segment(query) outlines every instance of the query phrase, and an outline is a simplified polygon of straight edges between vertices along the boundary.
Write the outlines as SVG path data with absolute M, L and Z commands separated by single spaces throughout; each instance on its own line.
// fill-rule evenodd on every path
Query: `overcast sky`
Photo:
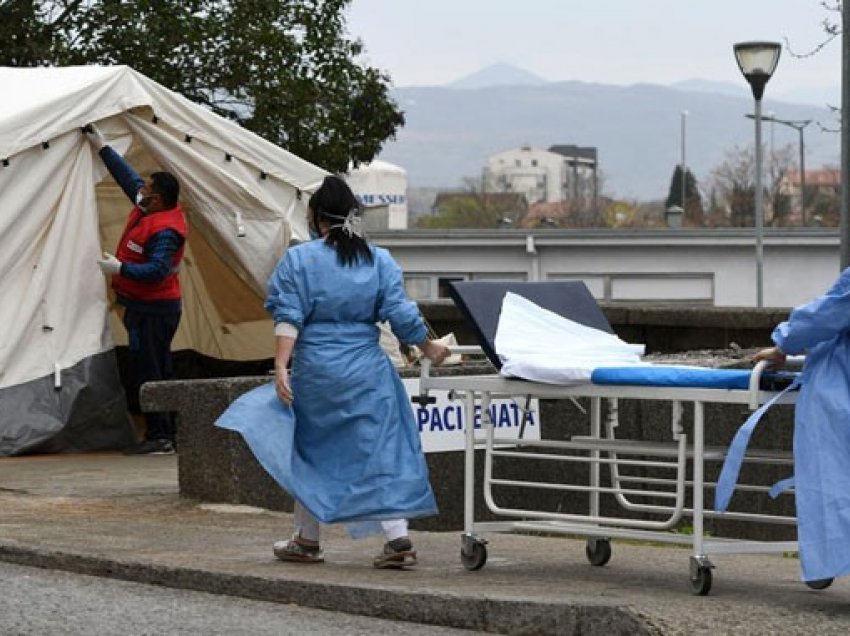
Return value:
M 807 52 L 824 39 L 822 20 L 840 18 L 839 12 L 827 11 L 819 0 L 521 0 L 353 0 L 348 16 L 349 33 L 365 42 L 367 62 L 388 72 L 396 86 L 442 85 L 498 62 L 510 63 L 551 81 L 574 80 L 612 84 L 654 83 L 665 84 L 694 78 L 730 82 L 744 82 L 732 57 L 732 43 L 748 40 L 789 40 L 794 52 Z M 802 92 L 834 94 L 836 104 L 840 93 L 840 37 L 818 54 L 808 59 L 795 59 L 784 50 L 777 70 L 767 89 L 766 96 L 800 98 Z

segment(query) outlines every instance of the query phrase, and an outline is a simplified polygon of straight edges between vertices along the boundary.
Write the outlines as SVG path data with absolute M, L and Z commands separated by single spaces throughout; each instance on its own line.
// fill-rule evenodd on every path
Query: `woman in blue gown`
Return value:
M 320 523 L 346 523 L 353 535 L 384 531 L 388 543 L 374 561 L 375 568 L 399 568 L 415 565 L 417 559 L 407 532 L 407 519 L 436 514 L 436 505 L 409 398 L 390 360 L 380 347 L 378 322 L 387 321 L 402 344 L 417 345 L 430 360 L 439 364 L 449 353 L 445 345 L 429 340 L 416 304 L 406 299 L 401 270 L 386 250 L 367 244 L 360 229 L 359 204 L 345 181 L 329 175 L 309 201 L 311 229 L 322 237 L 290 248 L 270 278 L 265 306 L 274 318 L 276 347 L 274 393 L 266 386 L 240 398 L 217 424 L 240 431 L 261 463 L 295 500 L 295 532 L 291 538 L 274 544 L 274 554 L 282 560 L 312 563 L 321 562 Z
M 793 310 L 787 321 L 780 323 L 771 334 L 775 346 L 761 351 L 754 356 L 754 360 L 768 360 L 781 367 L 786 356 L 806 352 L 806 359 L 801 378 L 802 384 L 795 408 L 794 453 L 794 481 L 800 561 L 803 581 L 819 582 L 850 573 L 850 269 L 846 269 L 824 295 Z

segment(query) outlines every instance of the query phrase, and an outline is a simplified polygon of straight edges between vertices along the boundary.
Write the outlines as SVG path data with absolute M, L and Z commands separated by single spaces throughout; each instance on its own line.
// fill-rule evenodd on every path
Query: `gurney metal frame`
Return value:
M 704 492 L 716 485 L 703 479 L 705 461 L 723 461 L 727 448 L 705 447 L 705 403 L 741 404 L 755 409 L 778 393 L 760 389 L 760 378 L 766 363 L 759 363 L 753 371 L 749 390 L 583 384 L 562 386 L 510 379 L 499 375 L 447 376 L 435 377 L 430 374 L 430 364 L 426 359 L 421 366 L 419 402 L 432 390 L 448 390 L 450 399 L 465 401 L 464 529 L 461 548 L 461 561 L 468 570 L 478 570 L 487 562 L 486 533 L 526 531 L 587 536 L 586 555 L 592 565 L 603 566 L 611 557 L 610 538 L 691 545 L 690 580 L 692 592 L 703 596 L 711 590 L 713 564 L 708 557 L 715 554 L 796 552 L 797 541 L 763 541 L 705 537 L 704 519 L 719 516 L 727 519 L 795 525 L 796 517 L 740 512 L 717 513 L 705 507 Z M 492 399 L 521 397 L 557 400 L 583 398 L 590 399 L 589 435 L 573 436 L 565 441 L 498 438 L 488 409 Z M 616 439 L 617 399 L 666 401 L 672 403 L 671 443 Z M 496 479 L 492 474 L 495 460 L 507 457 L 532 461 L 581 462 L 589 465 L 589 484 L 575 484 Z M 501 507 L 492 492 L 498 486 L 584 492 L 588 493 L 588 514 L 576 514 Z M 483 497 L 490 512 L 516 520 L 481 522 L 475 521 L 475 449 L 484 448 Z M 604 516 L 600 512 L 600 495 L 612 494 L 623 509 L 632 512 L 648 512 L 665 515 L 659 520 Z M 750 451 L 744 461 L 785 465 L 794 463 L 789 452 Z M 632 465 L 673 471 L 672 478 L 651 478 L 625 475 L 621 470 Z M 683 403 L 693 403 L 693 439 L 690 447 L 683 422 Z M 670 532 L 684 517 L 692 518 L 692 535 Z M 475 404 L 480 406 L 483 440 L 475 436 Z M 452 347 L 452 353 L 470 354 L 482 351 L 480 347 Z M 600 473 L 605 465 L 611 470 L 611 486 L 603 486 Z M 739 490 L 767 492 L 768 486 L 740 484 Z M 612 413 L 603 426 L 602 401 L 608 399 Z M 793 405 L 797 393 L 789 392 L 776 403 Z M 669 504 L 643 503 L 640 498 L 669 499 Z M 692 491 L 692 508 L 686 507 L 686 490 Z M 686 481 L 688 461 L 692 468 L 692 481 Z M 539 449 L 541 453 L 526 453 L 522 449 Z M 635 488 L 641 483 L 653 490 Z M 572 455 L 556 454 L 552 451 L 576 453 Z

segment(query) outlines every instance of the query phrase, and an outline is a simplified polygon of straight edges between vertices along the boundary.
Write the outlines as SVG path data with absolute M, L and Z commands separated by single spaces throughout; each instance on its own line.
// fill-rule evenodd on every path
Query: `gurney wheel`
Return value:
M 608 563 L 612 555 L 612 551 L 610 541 L 606 539 L 588 539 L 586 545 L 586 556 L 590 564 L 594 566 L 603 566 Z
M 699 567 L 697 571 L 696 578 L 692 578 L 690 582 L 692 590 L 696 595 L 707 595 L 712 587 L 712 575 L 711 568 L 707 567 Z
M 833 582 L 833 577 L 824 579 L 805 581 L 806 586 L 814 590 L 823 590 L 829 587 Z
M 475 542 L 471 542 L 468 552 L 465 548 L 461 548 L 461 561 L 466 570 L 475 571 L 480 569 L 485 565 L 487 558 L 487 551 L 486 547 L 483 543 Z

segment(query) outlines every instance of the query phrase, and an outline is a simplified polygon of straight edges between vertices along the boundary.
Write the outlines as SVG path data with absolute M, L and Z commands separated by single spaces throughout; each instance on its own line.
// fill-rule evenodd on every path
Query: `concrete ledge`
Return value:
M 334 584 L 296 579 L 289 580 L 159 565 L 134 561 L 0 544 L 0 560 L 11 563 L 164 586 L 349 613 L 387 619 L 505 634 L 559 635 L 563 634 L 652 635 L 661 633 L 628 607 L 602 601 L 578 600 L 556 603 L 511 597 L 489 596 L 485 598 L 419 590 L 412 592 L 391 587 Z

